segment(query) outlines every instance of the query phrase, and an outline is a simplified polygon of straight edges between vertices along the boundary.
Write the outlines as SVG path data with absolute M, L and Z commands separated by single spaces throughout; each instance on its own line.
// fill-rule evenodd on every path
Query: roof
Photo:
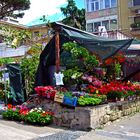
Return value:
M 0 20 L 0 24 L 13 26 L 14 27 L 22 29 L 28 29 L 28 27 L 24 25 L 20 24 L 16 24 L 5 21 Z

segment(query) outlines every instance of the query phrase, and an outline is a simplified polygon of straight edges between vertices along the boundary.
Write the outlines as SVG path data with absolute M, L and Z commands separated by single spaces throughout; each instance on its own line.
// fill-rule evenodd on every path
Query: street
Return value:
M 133 116 L 126 117 L 120 120 L 118 120 L 112 123 L 111 122 L 107 124 L 104 128 L 100 128 L 95 130 L 92 130 L 88 132 L 84 131 L 78 131 L 70 130 L 65 128 L 53 126 L 52 125 L 50 126 L 42 127 L 36 126 L 26 125 L 21 122 L 21 123 L 11 121 L 7 121 L 0 119 L 0 131 L 1 137 L 0 135 L 0 140 L 46 140 L 75 140 L 73 139 L 82 140 L 140 140 L 140 113 L 138 113 Z

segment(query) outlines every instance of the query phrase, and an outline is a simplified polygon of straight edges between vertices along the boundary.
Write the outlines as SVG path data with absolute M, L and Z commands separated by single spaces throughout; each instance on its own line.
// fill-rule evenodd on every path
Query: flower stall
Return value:
M 140 93 L 140 85 L 132 83 L 128 81 L 123 83 L 121 80 L 122 64 L 125 60 L 123 53 L 120 53 L 122 48 L 125 49 L 131 44 L 132 40 L 125 40 L 121 41 L 99 38 L 89 33 L 58 23 L 53 25 L 55 30 L 55 35 L 45 48 L 42 53 L 40 57 L 40 62 L 37 71 L 34 92 L 35 90 L 35 95 L 32 95 L 30 99 L 23 105 L 27 106 L 18 107 L 18 106 L 9 108 L 3 115 L 3 118 L 8 119 L 22 121 L 33 124 L 39 124 L 43 125 L 48 124 L 52 122 L 57 125 L 62 126 L 66 126 L 71 128 L 82 129 L 96 128 L 99 125 L 107 123 L 107 121 L 111 121 L 121 117 L 127 114 L 126 107 L 129 102 L 131 102 L 135 108 L 133 112 L 140 110 L 140 99 L 139 101 Z M 118 116 L 113 117 L 115 112 Z M 108 119 L 105 118 L 108 114 Z M 109 111 L 114 113 L 109 113 Z

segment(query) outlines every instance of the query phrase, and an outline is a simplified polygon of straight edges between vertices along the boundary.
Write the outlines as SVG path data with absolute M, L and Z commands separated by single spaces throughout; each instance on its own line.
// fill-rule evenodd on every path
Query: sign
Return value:
M 64 85 L 63 81 L 63 77 L 64 77 L 63 73 L 59 72 L 60 73 L 56 73 L 54 74 L 56 81 L 56 85 Z

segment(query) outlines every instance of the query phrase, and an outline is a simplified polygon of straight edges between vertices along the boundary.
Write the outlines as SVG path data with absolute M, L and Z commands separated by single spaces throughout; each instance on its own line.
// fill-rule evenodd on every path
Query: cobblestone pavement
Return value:
M 98 129 L 90 131 L 91 132 L 82 131 L 68 130 L 68 129 L 51 126 L 45 127 L 41 127 L 26 125 L 22 125 L 24 124 L 10 121 L 5 121 L 1 119 L 0 120 L 0 131 L 1 137 L 0 135 L 0 140 L 140 140 L 140 113 L 137 113 L 137 114 L 131 117 L 128 117 L 124 118 L 121 120 L 116 121 L 112 123 L 108 123 L 103 129 Z

